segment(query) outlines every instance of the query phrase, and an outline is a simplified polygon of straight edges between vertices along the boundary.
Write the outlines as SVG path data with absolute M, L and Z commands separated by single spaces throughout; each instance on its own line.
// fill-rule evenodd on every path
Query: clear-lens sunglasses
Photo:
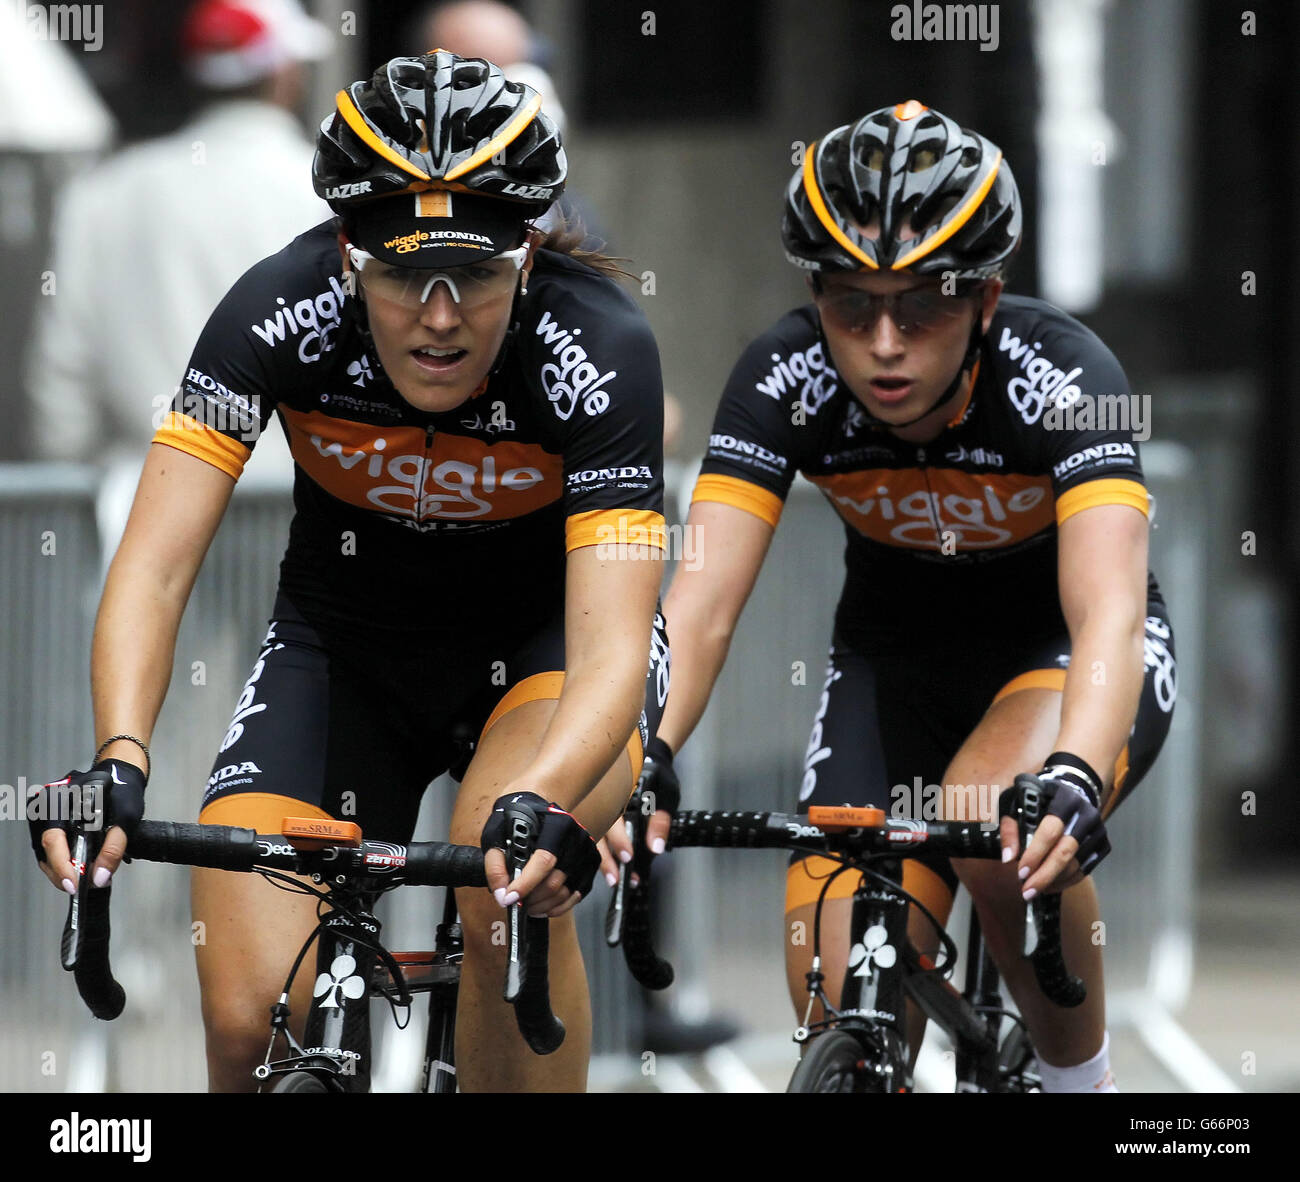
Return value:
M 395 266 L 382 262 L 368 252 L 350 244 L 347 248 L 349 259 L 367 296 L 375 296 L 412 308 L 422 307 L 432 294 L 437 283 L 445 282 L 452 297 L 461 309 L 471 308 L 498 297 L 510 294 L 528 253 L 527 245 L 485 259 L 456 266 L 431 269 Z

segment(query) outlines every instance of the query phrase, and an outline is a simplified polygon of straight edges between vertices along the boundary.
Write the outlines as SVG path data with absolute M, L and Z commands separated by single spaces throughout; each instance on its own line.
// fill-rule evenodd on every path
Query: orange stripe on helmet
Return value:
M 432 180 L 429 174 L 411 163 L 377 137 L 368 125 L 346 89 L 337 92 L 336 103 L 338 111 L 348 125 L 370 148 L 402 170 L 424 181 Z
M 540 95 L 534 94 L 533 98 L 502 131 L 465 161 L 445 174 L 443 179 L 450 181 L 472 170 L 514 140 L 533 119 L 540 109 L 542 102 Z
M 830 235 L 848 252 L 863 263 L 868 269 L 875 270 L 879 269 L 879 264 L 870 257 L 846 236 L 831 216 L 819 190 L 815 176 L 814 157 L 817 141 L 813 141 L 806 150 L 803 163 L 803 187 L 818 218 Z
M 977 189 L 958 209 L 951 221 L 936 233 L 891 265 L 891 270 L 902 270 L 915 261 L 930 253 L 956 233 L 969 219 L 987 195 L 993 184 L 1003 158 L 1002 153 L 999 151 L 987 176 Z

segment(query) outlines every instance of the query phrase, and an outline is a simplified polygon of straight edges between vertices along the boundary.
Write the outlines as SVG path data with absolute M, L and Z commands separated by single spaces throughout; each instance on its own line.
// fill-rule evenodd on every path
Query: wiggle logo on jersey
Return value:
M 788 391 L 793 392 L 798 386 L 801 405 L 808 414 L 816 414 L 820 407 L 837 391 L 836 371 L 827 363 L 821 342 L 817 342 L 802 351 L 793 352 L 785 359 L 778 353 L 771 354 L 771 359 L 775 364 L 767 376 L 755 382 L 755 390 L 781 402 Z
M 387 429 L 377 437 L 373 426 L 334 419 L 316 412 L 304 413 L 281 407 L 290 428 L 291 450 L 295 460 L 317 484 L 339 499 L 360 508 L 378 510 L 414 521 L 436 518 L 452 520 L 475 518 L 498 520 L 524 515 L 560 498 L 562 459 L 533 444 L 518 442 L 487 443 L 473 438 L 439 433 L 427 449 L 425 431 L 411 426 Z
M 1040 419 L 1049 400 L 1064 407 L 1080 397 L 1081 388 L 1073 383 L 1083 372 L 1082 367 L 1076 367 L 1066 372 L 1059 369 L 1049 358 L 1038 354 L 1042 344 L 1035 342 L 1031 345 L 1012 335 L 1009 328 L 1004 325 L 997 348 L 1018 363 L 1025 376 L 1010 378 L 1006 387 L 1008 396 L 1026 424 L 1031 426 Z
M 872 469 L 859 471 L 810 476 L 849 524 L 865 536 L 883 544 L 941 551 L 949 541 L 955 550 L 979 550 L 1003 546 L 1029 538 L 1054 524 L 1054 503 L 1049 478 L 966 472 L 949 469 Z
M 279 308 L 273 317 L 266 317 L 261 325 L 251 324 L 249 329 L 271 349 L 290 338 L 298 339 L 298 359 L 306 364 L 317 361 L 334 347 L 334 336 L 341 324 L 341 311 L 345 298 L 344 291 L 337 277 L 329 276 L 329 287 L 312 297 L 299 300 L 290 307 L 283 297 L 276 297 Z
M 598 367 L 589 360 L 586 350 L 574 341 L 582 332 L 581 328 L 567 330 L 551 317 L 549 309 L 542 314 L 535 331 L 551 349 L 557 360 L 541 366 L 540 375 L 542 386 L 557 416 L 563 421 L 568 421 L 581 401 L 585 414 L 595 417 L 608 408 L 610 400 L 608 392 L 601 388 L 618 375 L 616 369 L 601 374 Z

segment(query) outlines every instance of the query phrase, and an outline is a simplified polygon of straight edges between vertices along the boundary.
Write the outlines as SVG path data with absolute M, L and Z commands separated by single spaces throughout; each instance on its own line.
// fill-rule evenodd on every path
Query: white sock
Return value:
M 1099 1052 L 1089 1060 L 1079 1065 L 1064 1067 L 1053 1066 L 1038 1058 L 1039 1074 L 1043 1093 L 1104 1093 L 1119 1092 L 1109 1066 L 1109 1035 L 1106 1031 Z

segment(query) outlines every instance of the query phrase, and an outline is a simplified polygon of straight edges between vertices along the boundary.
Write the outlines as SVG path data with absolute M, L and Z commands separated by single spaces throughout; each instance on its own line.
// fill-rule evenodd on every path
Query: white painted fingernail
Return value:
M 507 907 L 511 906 L 518 902 L 520 897 L 517 891 L 510 891 L 504 896 L 503 905 Z
M 657 855 L 663 853 L 665 848 L 665 842 L 663 838 L 655 838 L 651 844 L 652 851 Z
M 612 887 L 616 886 L 618 880 L 617 875 L 611 872 L 605 873 L 605 878 L 609 886 Z
M 1027 878 L 1030 872 L 1027 867 L 1022 867 L 1018 872 L 1018 878 L 1022 881 Z
M 1001 859 L 1004 864 L 1012 860 L 1014 856 L 1012 851 L 1009 847 L 1002 850 Z
M 70 895 L 76 895 L 76 889 L 74 884 L 70 879 L 64 878 L 61 884 L 63 889 Z
M 1023 893 L 1022 898 L 1027 902 L 1031 901 L 1036 896 L 1037 892 L 1035 888 L 1029 888 Z
M 620 861 L 625 864 L 632 862 L 632 852 L 625 850 L 620 850 L 618 856 Z
M 107 885 L 110 881 L 113 873 L 104 867 L 99 867 L 95 872 L 93 878 L 93 883 L 95 887 L 101 888 Z
M 496 888 L 493 893 L 495 899 L 500 906 L 504 907 L 507 905 L 505 901 L 505 888 Z

